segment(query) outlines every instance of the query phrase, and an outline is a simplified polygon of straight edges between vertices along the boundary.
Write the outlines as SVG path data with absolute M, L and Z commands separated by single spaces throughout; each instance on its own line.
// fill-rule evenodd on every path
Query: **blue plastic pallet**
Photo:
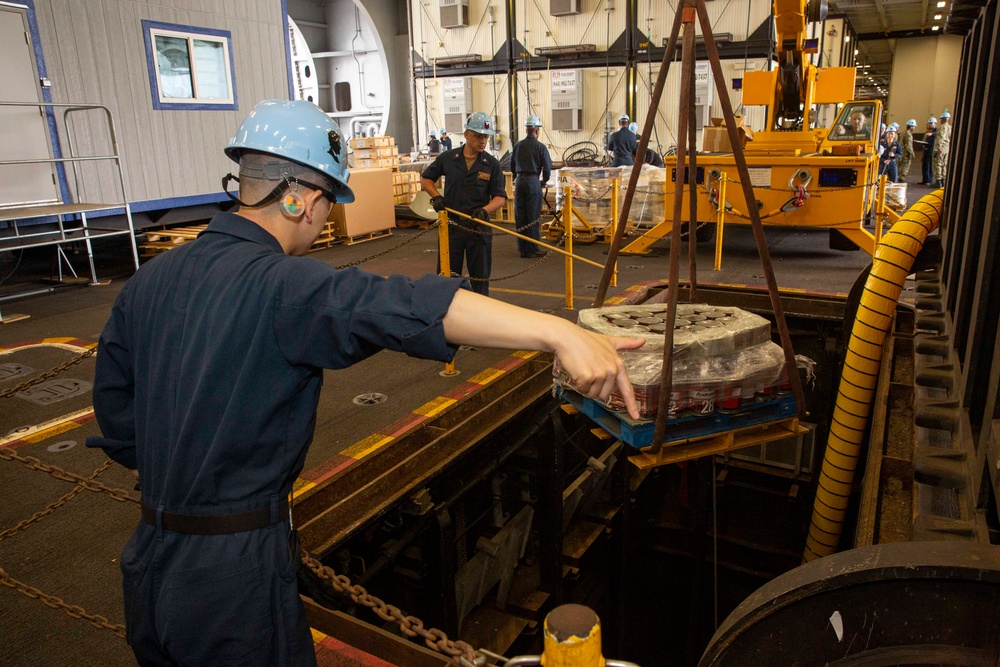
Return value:
M 797 414 L 793 395 L 779 396 L 774 400 L 758 403 L 734 413 L 723 413 L 717 412 L 705 416 L 687 415 L 668 421 L 664 444 L 680 442 L 724 432 L 786 419 Z M 556 386 L 557 395 L 575 407 L 617 438 L 634 448 L 641 449 L 652 445 L 655 424 L 655 420 L 633 420 L 624 412 L 611 411 L 601 403 L 572 391 Z

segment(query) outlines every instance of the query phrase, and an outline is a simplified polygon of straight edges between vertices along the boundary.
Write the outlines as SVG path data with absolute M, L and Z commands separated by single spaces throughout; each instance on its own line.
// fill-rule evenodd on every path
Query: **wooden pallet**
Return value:
M 352 245 L 393 235 L 391 229 L 387 229 L 385 230 L 375 231 L 356 236 L 347 236 L 335 237 L 335 242 L 345 245 Z
M 396 228 L 406 229 L 418 227 L 422 229 L 426 229 L 435 222 L 433 221 L 421 221 L 409 219 L 396 219 Z
M 146 242 L 138 246 L 144 257 L 154 256 L 171 249 L 188 241 L 193 240 L 203 231 L 207 228 L 208 224 L 158 230 L 145 230 Z
M 333 234 L 331 229 L 324 231 L 311 247 L 309 252 L 317 250 L 329 248 L 337 244 L 348 245 L 352 245 L 393 235 L 390 228 L 385 230 L 376 231 L 354 236 L 340 236 Z
M 658 454 L 648 453 L 655 425 L 654 420 L 633 420 L 626 414 L 606 409 L 601 403 L 559 387 L 556 393 L 580 412 L 592 419 L 603 429 L 632 448 L 629 460 L 639 469 L 651 468 L 752 446 L 757 444 L 779 440 L 807 432 L 798 422 L 793 396 L 785 396 L 776 400 L 760 403 L 736 413 L 716 413 L 703 417 L 687 416 L 668 420 L 666 438 Z

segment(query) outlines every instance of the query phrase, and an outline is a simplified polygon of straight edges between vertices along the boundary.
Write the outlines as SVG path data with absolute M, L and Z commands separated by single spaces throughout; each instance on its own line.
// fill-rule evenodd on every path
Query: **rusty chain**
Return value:
M 0 399 L 9 398 L 33 386 L 59 374 L 71 367 L 94 355 L 97 351 L 97 347 L 94 346 L 73 358 L 49 370 L 34 378 L 28 380 L 10 389 L 0 391 Z
M 374 254 L 346 264 L 334 267 L 337 270 L 342 270 L 350 267 L 357 266 L 372 260 L 390 253 L 412 242 L 433 229 L 433 225 L 415 234 L 411 237 L 387 249 Z
M 139 506 L 140 501 L 130 496 L 128 491 L 107 486 L 99 482 L 71 473 L 56 466 L 52 466 L 42 463 L 39 459 L 28 456 L 22 456 L 8 448 L 0 447 L 0 459 L 19 462 L 29 469 L 45 472 L 55 479 L 74 483 L 90 491 L 107 494 L 113 499 L 119 502 L 131 502 Z
M 383 620 L 396 622 L 404 634 L 411 638 L 419 636 L 424 639 L 426 646 L 452 658 L 454 665 L 463 659 L 472 664 L 482 664 L 482 659 L 471 645 L 465 642 L 452 640 L 441 630 L 434 628 L 426 629 L 421 619 L 410 615 L 406 615 L 398 608 L 372 595 L 362 585 L 353 585 L 348 577 L 337 573 L 314 558 L 303 550 L 301 554 L 301 562 L 319 579 L 330 584 L 336 592 L 349 595 L 354 602 L 368 607 Z
M 10 577 L 4 569 L 0 566 L 0 585 L 11 588 L 30 598 L 35 599 L 54 609 L 61 609 L 71 617 L 85 620 L 96 628 L 111 630 L 114 634 L 123 639 L 126 637 L 124 624 L 111 624 L 109 620 L 103 616 L 86 612 L 83 608 L 76 605 L 70 605 L 58 597 L 47 594 L 36 588 Z
M 74 489 L 57 500 L 38 512 L 28 519 L 23 520 L 13 527 L 0 532 L 0 541 L 13 536 L 28 526 L 50 514 L 71 500 L 84 490 L 83 486 L 78 485 Z M 104 464 L 92 473 L 88 480 L 93 481 L 109 469 L 114 462 L 112 459 L 107 459 Z

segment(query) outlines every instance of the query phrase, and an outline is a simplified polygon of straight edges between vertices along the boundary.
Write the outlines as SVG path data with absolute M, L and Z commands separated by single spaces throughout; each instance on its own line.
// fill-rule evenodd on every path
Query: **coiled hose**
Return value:
M 852 329 L 819 480 L 810 527 L 803 555 L 804 563 L 834 553 L 838 549 L 862 442 L 866 430 L 880 370 L 883 346 L 901 290 L 913 264 L 928 235 L 938 228 L 944 191 L 939 189 L 922 197 L 882 236 L 877 248 Z

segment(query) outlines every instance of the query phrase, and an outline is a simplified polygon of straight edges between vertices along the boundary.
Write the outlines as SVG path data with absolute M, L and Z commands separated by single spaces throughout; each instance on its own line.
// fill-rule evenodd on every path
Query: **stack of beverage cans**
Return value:
M 706 304 L 678 304 L 674 327 L 672 386 L 668 404 L 670 418 L 752 409 L 757 404 L 775 399 L 777 395 L 792 392 L 784 369 L 783 349 L 770 340 L 771 323 L 764 318 L 739 308 L 710 306 Z M 633 387 L 642 418 L 655 418 L 660 397 L 666 312 L 665 303 L 587 309 L 580 312 L 579 323 L 583 328 L 608 335 L 638 338 L 645 340 L 643 347 L 620 352 Z M 625 408 L 621 395 L 616 391 L 608 401 L 608 407 L 615 409 Z M 556 367 L 556 382 L 572 388 L 560 370 Z

